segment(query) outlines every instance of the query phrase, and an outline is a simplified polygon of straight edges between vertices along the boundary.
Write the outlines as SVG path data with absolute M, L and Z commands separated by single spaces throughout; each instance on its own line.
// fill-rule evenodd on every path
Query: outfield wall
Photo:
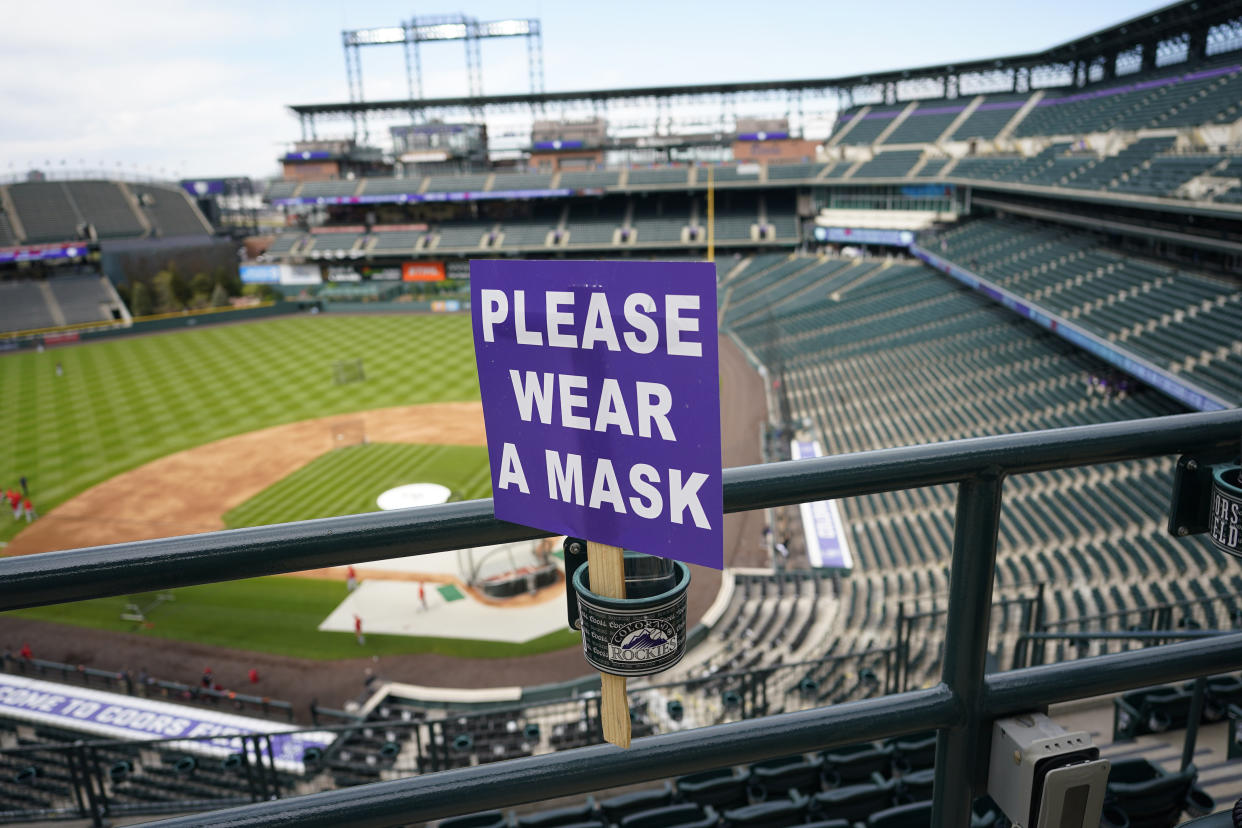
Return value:
M 277 302 L 272 304 L 246 308 L 218 310 L 202 313 L 171 314 L 156 318 L 139 319 L 127 326 L 109 324 L 104 327 L 67 330 L 13 337 L 8 339 L 0 338 L 0 352 L 35 348 L 41 343 L 48 345 L 68 344 L 213 325 L 232 322 L 253 321 L 297 313 L 304 310 L 304 306 L 296 302 Z
M 457 313 L 469 311 L 469 300 L 456 299 L 456 305 L 448 305 L 446 300 L 394 302 L 339 302 L 323 301 L 321 305 L 324 311 L 354 313 L 397 313 L 412 312 Z

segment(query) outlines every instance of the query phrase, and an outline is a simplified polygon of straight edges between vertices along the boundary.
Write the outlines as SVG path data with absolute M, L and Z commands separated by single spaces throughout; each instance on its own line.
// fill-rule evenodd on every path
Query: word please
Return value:
M 537 323 L 536 329 L 529 328 L 525 290 L 513 290 L 511 302 L 507 291 L 496 289 L 481 289 L 480 296 L 482 307 L 480 317 L 484 341 L 489 343 L 495 340 L 495 326 L 508 322 L 511 311 L 517 345 L 544 346 L 563 348 L 592 350 L 599 346 L 611 351 L 621 351 L 622 347 L 635 354 L 650 354 L 662 346 L 666 354 L 677 356 L 702 357 L 702 343 L 684 336 L 699 331 L 699 320 L 691 312 L 700 310 L 700 301 L 697 295 L 668 294 L 664 296 L 663 337 L 658 322 L 652 316 L 657 310 L 657 303 L 649 294 L 638 292 L 630 294 L 622 302 L 621 317 L 624 323 L 619 333 L 606 293 L 592 292 L 584 310 L 577 301 L 578 296 L 570 291 L 546 291 L 541 314 L 537 308 L 530 313 Z M 581 324 L 581 336 L 575 333 Z

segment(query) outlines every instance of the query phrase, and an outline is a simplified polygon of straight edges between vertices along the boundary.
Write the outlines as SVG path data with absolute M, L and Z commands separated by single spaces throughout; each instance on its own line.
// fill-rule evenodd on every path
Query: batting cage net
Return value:
M 334 383 L 338 385 L 365 381 L 366 377 L 362 358 L 350 360 L 340 360 L 333 362 L 333 371 Z

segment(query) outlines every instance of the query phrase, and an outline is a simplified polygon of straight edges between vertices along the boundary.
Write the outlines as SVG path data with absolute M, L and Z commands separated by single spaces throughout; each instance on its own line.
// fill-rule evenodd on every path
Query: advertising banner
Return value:
M 423 262 L 404 262 L 401 271 L 403 282 L 423 282 L 444 281 L 446 277 L 444 263 L 440 261 L 427 261 Z
M 327 748 L 335 739 L 335 734 L 328 732 L 290 732 L 292 728 L 264 720 L 96 690 L 48 682 L 16 675 L 0 674 L 0 712 L 7 717 L 113 739 L 150 740 L 184 738 L 202 738 L 199 742 L 183 743 L 179 748 L 207 755 L 225 756 L 241 750 L 241 740 L 229 737 L 257 733 L 272 733 L 272 747 L 277 766 L 287 770 L 299 771 L 303 769 L 302 755 L 308 747 Z
M 860 228 L 848 228 L 816 226 L 813 230 L 816 241 L 847 244 L 872 244 L 907 247 L 914 241 L 914 232 L 907 230 L 895 230 Z
M 280 285 L 318 285 L 322 283 L 321 271 L 318 265 L 281 265 Z
M 836 500 L 825 500 L 800 504 L 800 512 L 808 557 L 812 566 L 818 568 L 852 569 L 852 557 L 845 528 Z M 819 441 L 793 440 L 791 444 L 791 458 L 797 460 L 823 456 Z
M 33 261 L 62 258 L 84 257 L 88 255 L 90 251 L 88 245 L 84 242 L 79 243 L 55 243 L 39 245 L 0 248 L 0 262 L 12 262 Z
M 471 265 L 471 314 L 492 476 L 495 515 L 499 519 L 717 569 L 723 566 L 721 438 L 714 265 L 701 262 L 633 262 L 476 260 Z
M 573 195 L 575 191 L 571 189 L 559 188 L 555 189 L 536 189 L 448 192 L 368 194 L 353 196 L 307 196 L 271 199 L 273 205 L 357 204 L 440 202 L 559 198 Z M 416 178 L 410 187 L 418 186 Z
M 340 282 L 360 282 L 363 277 L 352 267 L 332 266 L 327 269 L 327 278 L 329 282 L 339 283 Z
M 241 281 L 246 284 L 278 284 L 281 280 L 281 271 L 282 265 L 241 265 L 240 270 Z

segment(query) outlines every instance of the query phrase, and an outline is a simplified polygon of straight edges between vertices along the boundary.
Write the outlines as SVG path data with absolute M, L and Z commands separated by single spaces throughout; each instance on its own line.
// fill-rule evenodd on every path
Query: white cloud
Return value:
M 274 169 L 278 139 L 296 137 L 296 122 L 285 108 L 291 94 L 321 95 L 322 84 L 315 78 L 300 91 L 296 70 L 288 77 L 268 78 L 264 61 L 255 59 L 278 42 L 282 34 L 281 16 L 235 7 L 185 3 L 73 3 L 25 4 L 11 8 L 0 38 L 0 99 L 10 103 L 0 136 L 4 156 L 12 171 L 51 163 L 91 167 L 139 164 L 144 171 L 186 174 L 262 174 Z

